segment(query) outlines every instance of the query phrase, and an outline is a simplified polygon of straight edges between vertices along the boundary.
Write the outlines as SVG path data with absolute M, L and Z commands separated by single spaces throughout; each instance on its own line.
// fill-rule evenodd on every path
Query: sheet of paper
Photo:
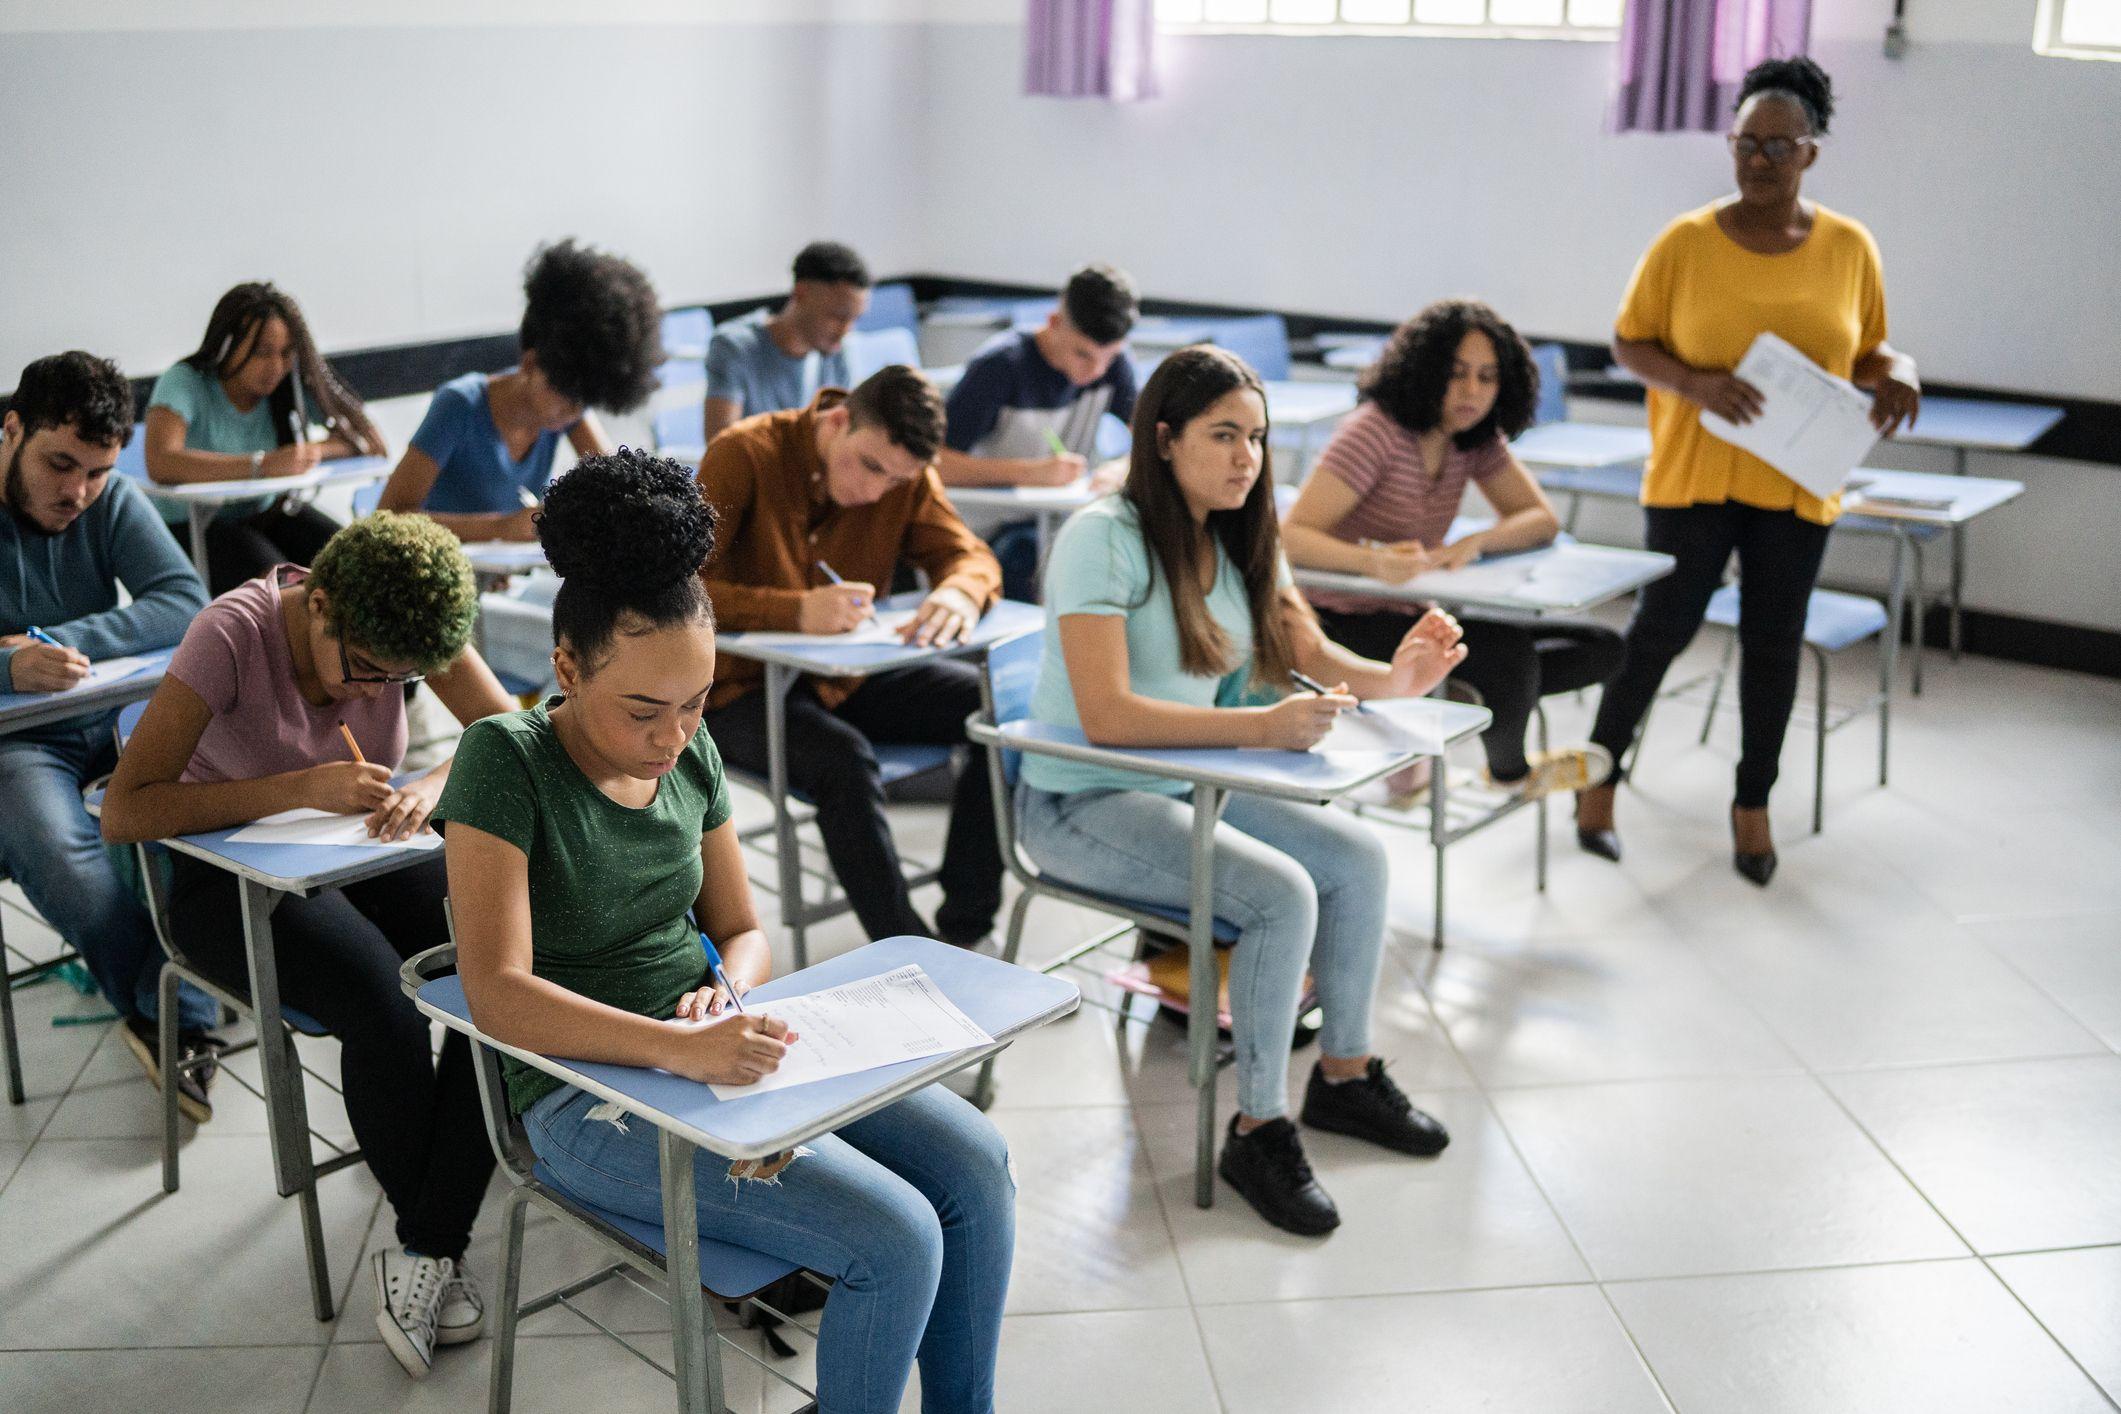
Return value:
M 1366 702 L 1364 711 L 1343 712 L 1313 751 L 1326 754 L 1347 753 L 1374 754 L 1378 752 L 1440 754 L 1444 748 L 1440 725 L 1442 704 L 1425 698 Z
M 798 1035 L 776 1072 L 750 1085 L 711 1085 L 716 1097 L 727 1100 L 774 1091 L 900 1062 L 991 1044 L 992 1038 L 957 1007 L 918 965 L 909 965 L 856 983 L 754 1005 L 748 1009 L 784 1020 Z
M 231 843 L 377 848 L 424 851 L 442 847 L 442 837 L 426 829 L 403 841 L 383 842 L 367 834 L 365 815 L 328 813 L 304 807 L 267 816 L 232 833 Z
M 914 609 L 881 610 L 850 632 L 832 635 L 818 635 L 780 631 L 747 631 L 741 634 L 741 641 L 747 645 L 766 646 L 842 646 L 897 645 L 901 642 L 900 630 L 915 617 Z
M 144 656 L 128 656 L 92 661 L 86 676 L 79 683 L 52 695 L 57 696 L 66 693 L 78 693 L 130 677 L 155 666 L 157 660 Z
M 1760 390 L 1764 402 L 1761 415 L 1742 427 L 1704 409 L 1700 424 L 1714 436 L 1753 453 L 1822 499 L 1837 493 L 1879 438 L 1869 419 L 1872 399 L 1846 381 L 1828 373 L 1772 332 L 1758 335 L 1734 372 Z
M 533 542 L 495 540 L 482 542 L 466 542 L 461 546 L 467 558 L 475 564 L 490 563 L 520 564 L 527 568 L 542 566 L 546 562 L 541 544 Z
M 1531 607 L 1566 606 L 1594 602 L 1610 593 L 1613 584 L 1626 581 L 1638 573 L 1638 557 L 1631 553 L 1592 546 L 1566 545 L 1519 555 L 1501 555 L 1460 569 L 1419 575 L 1406 586 L 1416 594 L 1427 594 L 1446 601 L 1459 598 L 1513 601 Z

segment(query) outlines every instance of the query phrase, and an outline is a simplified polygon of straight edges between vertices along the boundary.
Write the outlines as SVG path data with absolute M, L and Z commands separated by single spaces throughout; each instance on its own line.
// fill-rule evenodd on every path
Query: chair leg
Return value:
M 496 1328 L 491 1337 L 489 1396 L 489 1414 L 509 1414 L 512 1401 L 512 1382 L 520 1299 L 521 1270 L 527 1203 L 526 1191 L 515 1187 L 506 1197 L 505 1229 Z
M 1445 947 L 1448 824 L 1448 786 L 1449 764 L 1447 754 L 1434 758 L 1429 803 L 1434 883 L 1434 909 L 1432 921 L 1432 951 L 1440 951 Z
M 1713 683 L 1698 743 L 1704 745 L 1708 742 L 1711 729 L 1725 683 L 1729 673 L 1737 642 L 1735 629 L 1727 638 Z
M 161 1089 L 163 1136 L 162 1168 L 164 1193 L 175 1193 L 179 1186 L 179 1109 L 175 1067 L 178 1057 L 178 1020 L 180 975 L 165 961 L 158 978 L 158 1041 L 163 1083 Z
M 1914 631 L 1912 635 L 1910 672 L 1912 695 L 1921 696 L 1923 689 L 1923 673 L 1927 615 L 1930 605 L 1927 593 L 1923 550 L 1920 541 L 1910 539 L 1909 544 L 1913 568 Z
M 1881 664 L 1881 682 L 1879 696 L 1879 783 L 1881 787 L 1887 786 L 1889 730 L 1891 702 L 1892 675 L 1889 667 Z
M 306 1256 L 311 1279 L 313 1306 L 318 1321 L 333 1320 L 334 1306 L 329 1273 L 329 1257 L 323 1238 L 316 1172 L 309 1150 L 310 1137 L 301 1065 L 292 1034 L 283 1026 L 279 1028 L 282 1053 L 283 1101 L 293 1110 L 287 1125 L 301 1147 L 297 1162 L 300 1179 L 296 1195 L 300 1207 Z
M 4 942 L 4 932 L 0 932 L 0 1045 L 4 1045 L 9 1101 L 18 1106 L 27 1102 L 12 998 L 13 982 L 6 964 L 7 955 Z
M 1823 797 L 1828 727 L 1829 682 L 1828 659 L 1823 651 L 1812 648 L 1817 673 L 1816 691 L 1815 776 L 1812 828 L 1814 834 L 1822 833 L 1823 825 Z
M 1002 961 L 1014 964 L 1019 954 L 1022 929 L 1027 916 L 1028 906 L 1034 896 L 1030 889 L 1022 891 L 1012 908 L 1003 947 Z M 991 1107 L 994 1097 L 993 1077 L 998 1055 L 991 1055 L 981 1063 L 970 1101 L 983 1112 Z
M 1535 874 L 1537 891 L 1544 893 L 1547 888 L 1549 826 L 1547 797 L 1543 796 L 1535 803 L 1536 817 Z M 1542 707 L 1535 704 L 1534 714 L 1538 729 L 1540 750 L 1544 752 L 1550 750 L 1547 720 Z

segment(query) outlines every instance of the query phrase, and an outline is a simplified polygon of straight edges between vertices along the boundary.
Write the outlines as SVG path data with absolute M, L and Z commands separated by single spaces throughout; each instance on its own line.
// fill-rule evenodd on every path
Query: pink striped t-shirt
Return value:
M 1329 533 L 1343 542 L 1417 540 L 1433 549 L 1440 546 L 1459 509 L 1467 482 L 1486 482 L 1512 464 L 1506 443 L 1499 433 L 1490 442 L 1467 451 L 1448 441 L 1440 473 L 1432 477 L 1422 459 L 1417 435 L 1393 419 L 1373 401 L 1365 400 L 1355 412 L 1342 421 L 1318 460 L 1317 471 L 1334 475 L 1358 496 L 1356 504 Z M 1313 603 L 1342 612 L 1407 611 L 1406 603 L 1323 590 L 1308 590 Z

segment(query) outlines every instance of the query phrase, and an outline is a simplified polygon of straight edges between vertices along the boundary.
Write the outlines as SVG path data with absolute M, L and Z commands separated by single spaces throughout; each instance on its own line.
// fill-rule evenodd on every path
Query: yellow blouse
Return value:
M 1744 249 L 1720 228 L 1714 214 L 1720 202 L 1677 217 L 1649 246 L 1633 273 L 1616 322 L 1617 337 L 1631 341 L 1655 341 L 1691 367 L 1733 370 L 1759 332 L 1773 331 L 1834 375 L 1848 378 L 1858 360 L 1886 341 L 1886 316 L 1879 256 L 1873 236 L 1859 222 L 1817 206 L 1810 236 L 1791 252 L 1769 256 Z M 1840 514 L 1840 497 L 1822 501 L 1755 456 L 1720 440 L 1699 425 L 1700 405 L 1654 388 L 1647 395 L 1652 447 L 1642 489 L 1643 505 L 1671 507 L 1732 501 L 1767 510 L 1792 509 L 1803 520 L 1830 525 Z

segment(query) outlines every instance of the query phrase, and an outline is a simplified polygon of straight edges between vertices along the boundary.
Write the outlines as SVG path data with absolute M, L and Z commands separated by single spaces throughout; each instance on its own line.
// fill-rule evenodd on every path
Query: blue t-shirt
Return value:
M 1032 333 L 1010 331 L 992 338 L 966 365 L 963 376 L 947 399 L 946 442 L 952 449 L 975 456 L 995 458 L 1044 458 L 1053 452 L 1046 434 L 1055 433 L 1069 451 L 1095 461 L 1098 421 L 1108 412 L 1123 421 L 1131 419 L 1137 392 L 1137 374 L 1130 355 L 1123 352 L 1097 381 L 1079 388 L 1043 357 Z
M 763 309 L 715 328 L 707 352 L 707 398 L 737 402 L 743 416 L 807 407 L 821 388 L 851 386 L 845 347 L 828 355 L 814 352 L 792 359 L 775 344 L 765 327 L 770 312 Z
M 1251 613 L 1241 574 L 1217 543 L 1217 575 L 1207 598 L 1208 611 L 1227 636 L 1235 658 L 1231 673 L 1198 677 L 1183 670 L 1175 612 L 1160 570 L 1152 579 L 1152 559 L 1133 502 L 1115 493 L 1090 504 L 1070 518 L 1052 548 L 1044 579 L 1046 629 L 1039 675 L 1032 698 L 1031 717 L 1040 723 L 1081 728 L 1060 639 L 1059 619 L 1072 614 L 1124 616 L 1130 690 L 1142 696 L 1199 708 L 1232 704 L 1250 675 L 1254 639 Z M 1022 760 L 1022 779 L 1036 788 L 1057 794 L 1099 789 L 1127 789 L 1181 795 L 1191 788 L 1183 782 L 1028 753 Z M 1294 583 L 1285 559 L 1279 565 L 1277 579 L 1284 586 Z
M 421 509 L 448 514 L 506 513 L 522 509 L 524 492 L 541 501 L 550 477 L 561 432 L 541 432 L 521 459 L 512 458 L 491 414 L 488 399 L 489 374 L 474 372 L 452 379 L 437 389 L 421 424 L 409 443 L 434 461 L 439 471 Z
M 158 378 L 150 394 L 149 408 L 166 408 L 185 421 L 185 447 L 192 450 L 237 455 L 274 451 L 280 443 L 269 400 L 260 398 L 247 412 L 235 409 L 217 377 L 180 360 Z M 226 503 L 216 515 L 227 520 L 251 515 L 271 505 L 275 497 L 253 497 Z M 166 523 L 187 525 L 188 512 L 182 503 L 159 501 L 156 505 Z

